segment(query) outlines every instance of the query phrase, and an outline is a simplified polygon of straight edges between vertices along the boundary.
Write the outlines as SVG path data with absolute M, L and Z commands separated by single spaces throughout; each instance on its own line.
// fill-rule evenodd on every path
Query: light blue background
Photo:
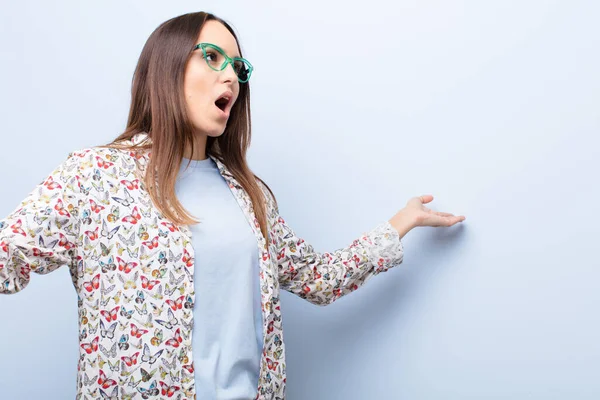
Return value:
M 0 176 L 1 180 L 0 213 L 4 217 L 73 150 L 110 141 L 124 129 L 130 100 L 130 86 L 135 63 L 148 36 L 162 21 L 190 11 L 211 11 L 231 22 L 240 35 L 244 55 L 257 67 L 252 78 L 253 144 L 249 153 L 250 167 L 274 189 L 287 222 L 319 251 L 331 251 L 347 245 L 361 233 L 394 215 L 410 197 L 432 193 L 432 209 L 467 215 L 462 227 L 413 229 L 405 238 L 405 263 L 324 309 L 286 293 L 281 295 L 288 360 L 288 399 L 600 399 L 600 322 L 599 199 L 600 5 L 594 1 L 455 1 L 379 0 L 351 3 L 344 1 L 182 1 L 172 4 L 160 1 L 60 2 L 2 0 L 0 18 Z M 46 276 L 35 275 L 28 289 L 17 295 L 0 297 L 0 396 L 4 399 L 73 399 L 78 348 L 76 297 L 66 267 Z

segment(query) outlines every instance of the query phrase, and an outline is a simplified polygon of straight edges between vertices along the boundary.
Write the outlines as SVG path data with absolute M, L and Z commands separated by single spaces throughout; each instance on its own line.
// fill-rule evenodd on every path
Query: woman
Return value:
M 413 198 L 394 216 L 356 239 L 347 247 L 331 253 L 318 253 L 294 233 L 279 214 L 275 198 L 268 186 L 251 172 L 246 162 L 246 151 L 250 143 L 250 96 L 248 83 L 254 67 L 243 58 L 235 33 L 226 22 L 211 14 L 200 12 L 179 16 L 163 23 L 151 34 L 142 52 L 134 75 L 131 107 L 126 132 L 107 145 L 75 151 L 33 191 L 10 216 L 0 222 L 0 292 L 14 293 L 27 287 L 31 272 L 47 273 L 67 263 L 78 295 L 80 351 L 77 380 L 78 399 L 136 399 L 140 398 L 213 399 L 282 399 L 285 395 L 285 357 L 279 297 L 280 287 L 318 305 L 326 305 L 362 286 L 371 277 L 403 262 L 402 237 L 415 226 L 451 226 L 465 218 L 430 210 L 423 206 L 434 199 L 429 195 Z M 200 222 L 192 215 L 202 215 Z

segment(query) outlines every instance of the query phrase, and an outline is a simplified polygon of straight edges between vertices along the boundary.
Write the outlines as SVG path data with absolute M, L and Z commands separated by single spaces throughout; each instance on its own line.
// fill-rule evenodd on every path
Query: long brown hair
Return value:
M 185 225 L 199 223 L 183 206 L 176 197 L 175 184 L 186 146 L 193 146 L 193 127 L 188 115 L 183 91 L 185 70 L 203 25 L 211 19 L 221 23 L 229 30 L 236 40 L 241 57 L 243 57 L 237 36 L 229 24 L 211 13 L 197 12 L 182 15 L 163 22 L 150 36 L 143 48 L 135 70 L 132 85 L 132 98 L 126 130 L 110 143 L 99 147 L 110 147 L 131 150 L 148 150 L 152 153 L 143 179 L 153 202 L 163 215 L 174 223 Z M 257 180 L 263 184 L 275 198 L 270 188 L 249 169 L 245 158 L 251 139 L 250 89 L 247 83 L 241 83 L 238 98 L 231 111 L 229 120 L 223 134 L 218 137 L 207 137 L 206 154 L 214 156 L 224 164 L 250 197 L 254 211 L 264 237 L 268 241 L 266 200 Z M 131 140 L 137 133 L 146 133 L 151 141 L 135 146 L 125 146 L 121 142 Z

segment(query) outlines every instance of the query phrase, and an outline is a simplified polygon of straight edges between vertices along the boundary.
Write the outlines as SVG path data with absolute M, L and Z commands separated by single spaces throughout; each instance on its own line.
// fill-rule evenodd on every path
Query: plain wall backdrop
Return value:
M 117 1 L 106 2 L 2 0 L 0 16 L 0 219 L 4 217 L 72 151 L 107 142 L 124 130 L 129 106 L 132 73 L 149 33 L 165 20 L 192 11 L 211 11 L 232 23 L 240 37 L 243 52 L 256 68 L 251 80 L 253 140 L 248 156 L 251 168 L 273 188 L 287 222 L 320 252 L 347 246 L 363 232 L 392 217 L 413 195 L 434 194 L 430 208 L 468 217 L 462 225 L 446 228 L 417 228 L 406 235 L 404 263 L 368 282 L 363 288 L 322 309 L 285 292 L 282 296 L 283 322 L 287 347 L 288 399 L 600 399 L 600 263 L 598 256 L 600 233 L 598 173 L 600 169 L 600 50 L 600 4 L 590 0 L 503 1 L 379 0 L 360 2 L 306 0 L 293 2 L 259 1 Z M 0 298 L 0 399 L 73 399 L 78 349 L 76 296 L 66 267 L 45 276 L 34 275 L 25 292 Z

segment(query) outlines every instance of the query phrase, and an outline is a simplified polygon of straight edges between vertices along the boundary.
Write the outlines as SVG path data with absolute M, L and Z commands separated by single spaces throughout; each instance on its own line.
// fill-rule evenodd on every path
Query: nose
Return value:
M 221 77 L 222 79 L 227 81 L 236 82 L 238 79 L 232 64 L 228 63 L 226 67 L 221 72 Z

